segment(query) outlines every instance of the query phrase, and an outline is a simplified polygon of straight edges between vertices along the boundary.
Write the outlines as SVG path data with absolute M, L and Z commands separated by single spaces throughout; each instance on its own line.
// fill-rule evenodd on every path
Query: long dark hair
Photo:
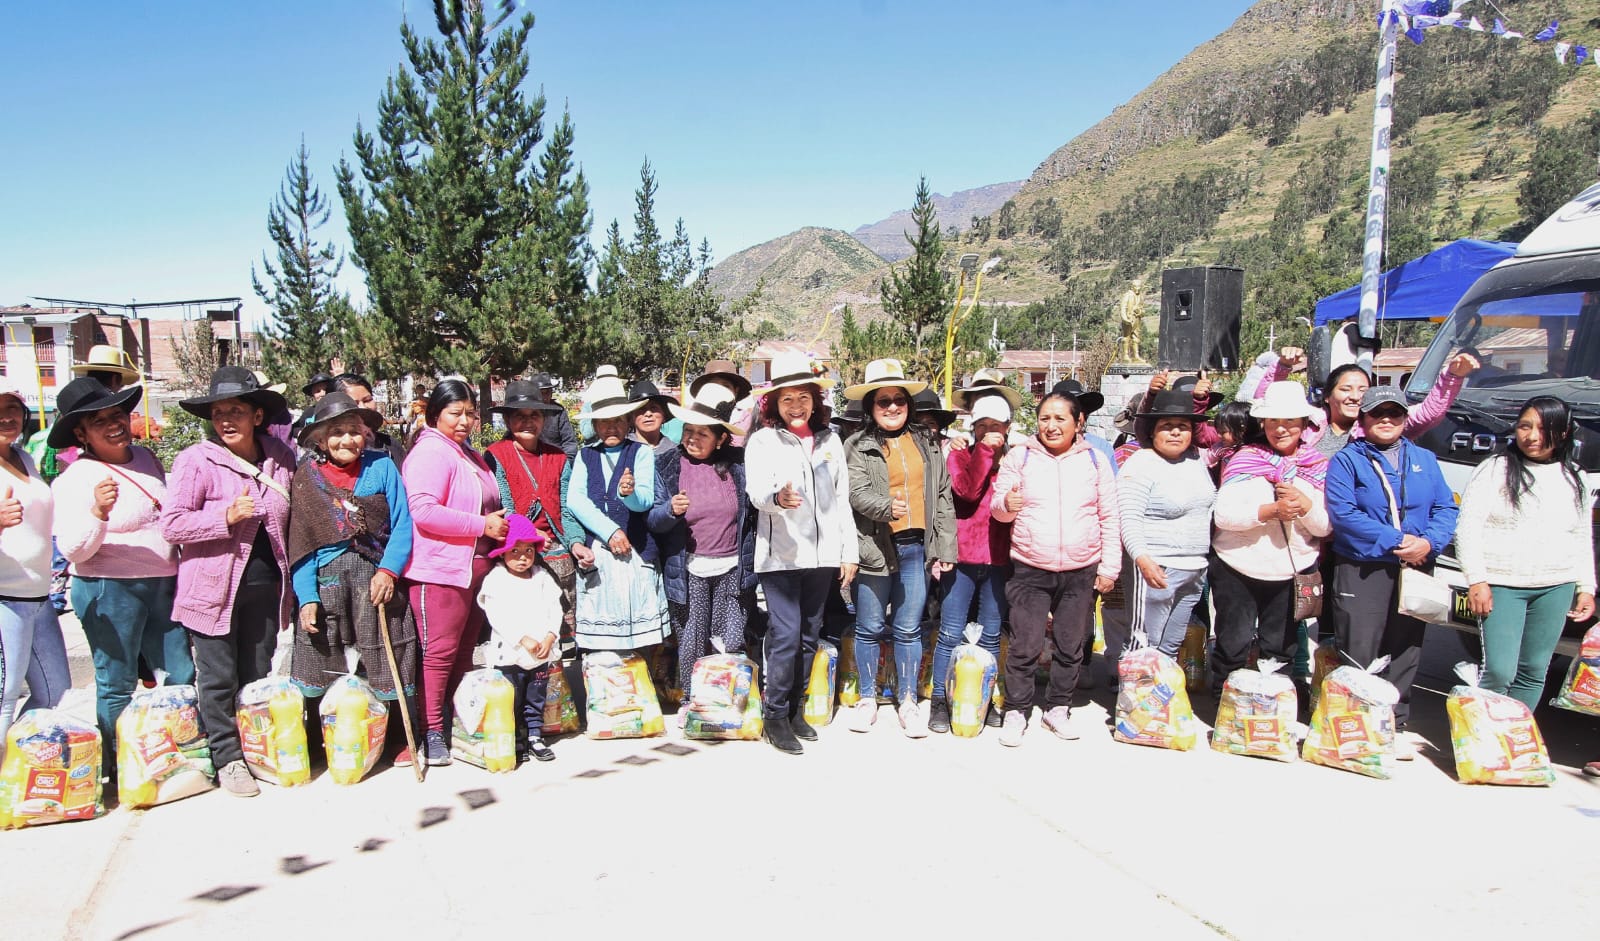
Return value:
M 1351 372 L 1359 372 L 1368 380 L 1369 388 L 1372 383 L 1372 375 L 1358 363 L 1347 363 L 1332 370 L 1316 398 L 1316 404 L 1320 407 L 1327 409 L 1329 402 L 1328 397 L 1332 389 L 1336 388 L 1343 376 Z
M 752 417 L 751 432 L 767 427 L 782 428 L 786 425 L 778 410 L 778 396 L 786 386 L 762 394 L 759 407 Z M 799 386 L 810 394 L 813 405 L 808 424 L 813 433 L 819 435 L 831 428 L 830 422 L 832 411 L 819 385 L 812 383 L 805 383 Z
M 1525 402 L 1518 411 L 1518 420 L 1530 410 L 1537 414 L 1543 436 L 1552 446 L 1552 462 L 1559 464 L 1574 490 L 1575 504 L 1581 511 L 1584 500 L 1583 488 L 1573 463 L 1573 425 L 1570 407 L 1562 400 L 1553 396 L 1536 396 Z M 1519 509 L 1522 497 L 1532 489 L 1534 475 L 1528 466 L 1530 459 L 1522 453 L 1514 435 L 1506 449 L 1506 490 L 1513 509 Z
M 433 427 L 442 411 L 452 404 L 462 401 L 475 404 L 475 397 L 472 390 L 465 382 L 454 379 L 447 379 L 439 382 L 428 395 L 424 413 L 427 426 Z

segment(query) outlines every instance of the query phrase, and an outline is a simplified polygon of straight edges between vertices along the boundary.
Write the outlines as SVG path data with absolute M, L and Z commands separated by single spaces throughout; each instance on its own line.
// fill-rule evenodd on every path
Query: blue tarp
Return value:
M 1384 273 L 1381 278 L 1379 318 L 1390 320 L 1416 320 L 1445 317 L 1474 282 L 1485 272 L 1514 253 L 1517 247 L 1516 243 L 1461 239 Z M 1359 312 L 1361 288 L 1358 284 L 1317 301 L 1314 322 L 1320 326 L 1330 321 L 1355 320 Z

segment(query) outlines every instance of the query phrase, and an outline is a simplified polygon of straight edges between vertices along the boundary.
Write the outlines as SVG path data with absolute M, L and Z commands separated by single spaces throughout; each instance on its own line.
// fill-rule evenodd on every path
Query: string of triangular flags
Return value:
M 1423 44 L 1425 30 L 1441 27 L 1447 27 L 1489 34 L 1508 40 L 1524 39 L 1526 34 L 1509 29 L 1502 18 L 1494 17 L 1492 27 L 1486 27 L 1477 16 L 1462 13 L 1460 9 L 1474 0 L 1402 0 L 1387 12 L 1392 22 L 1416 45 Z M 1559 19 L 1554 21 L 1533 36 L 1534 42 L 1545 43 L 1554 42 L 1554 54 L 1559 63 L 1567 64 L 1570 58 L 1574 66 L 1580 66 L 1590 58 L 1590 50 L 1582 44 L 1556 41 L 1560 25 Z M 1382 29 L 1384 13 L 1379 12 L 1378 25 Z M 1489 0 L 1485 0 L 1496 13 L 1502 12 Z M 1600 55 L 1595 61 L 1600 67 Z

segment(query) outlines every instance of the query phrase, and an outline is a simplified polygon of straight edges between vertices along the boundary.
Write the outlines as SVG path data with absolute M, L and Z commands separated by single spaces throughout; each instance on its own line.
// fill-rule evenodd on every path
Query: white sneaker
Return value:
M 1081 736 L 1071 716 L 1071 709 L 1066 706 L 1057 706 L 1049 709 L 1043 714 L 1042 719 L 1043 725 L 1059 738 L 1066 740 L 1078 740 Z
M 850 731 L 865 733 L 869 731 L 875 722 L 878 706 L 875 697 L 867 697 L 860 700 L 852 709 L 849 724 Z
M 918 702 L 914 699 L 907 699 L 901 703 L 898 709 L 898 716 L 904 735 L 908 738 L 917 739 L 925 737 L 930 733 Z
M 1021 711 L 1013 710 L 1006 711 L 999 738 L 1000 744 L 1009 747 L 1016 747 L 1020 745 L 1028 724 L 1026 716 Z

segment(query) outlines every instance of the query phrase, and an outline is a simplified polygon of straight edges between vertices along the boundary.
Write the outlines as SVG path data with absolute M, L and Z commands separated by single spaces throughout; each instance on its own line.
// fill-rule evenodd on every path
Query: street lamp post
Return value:
M 956 334 L 962 321 L 976 309 L 983 276 L 1001 260 L 996 256 L 978 268 L 979 256 L 973 252 L 961 255 L 958 263 L 961 271 L 956 301 L 948 319 L 946 328 L 943 372 L 943 389 L 944 403 L 952 401 L 953 385 L 953 362 Z M 962 306 L 967 278 L 976 271 L 972 296 L 965 310 Z

